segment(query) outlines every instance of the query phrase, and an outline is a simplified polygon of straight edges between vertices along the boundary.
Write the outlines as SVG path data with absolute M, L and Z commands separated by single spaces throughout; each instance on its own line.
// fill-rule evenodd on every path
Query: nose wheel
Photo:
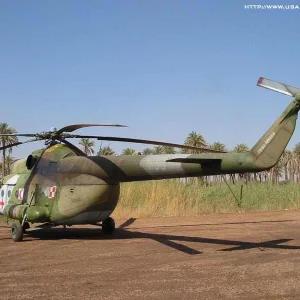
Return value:
M 11 227 L 11 232 L 10 230 L 11 236 L 14 242 L 21 242 L 23 240 L 23 236 L 24 230 L 21 224 L 19 223 L 13 223 Z
M 102 224 L 102 232 L 107 235 L 109 235 L 113 234 L 113 233 L 115 229 L 115 222 L 113 218 L 109 217 L 103 221 Z
M 13 223 L 11 227 L 10 233 L 12 238 L 14 242 L 21 242 L 23 239 L 23 234 L 26 233 L 26 229 L 27 231 L 30 227 L 29 223 L 25 221 L 23 227 L 21 223 Z

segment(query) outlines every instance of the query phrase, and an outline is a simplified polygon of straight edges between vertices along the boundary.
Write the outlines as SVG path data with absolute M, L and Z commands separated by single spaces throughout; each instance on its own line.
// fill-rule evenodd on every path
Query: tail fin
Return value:
M 258 81 L 257 85 L 263 87 L 291 96 L 295 97 L 294 99 L 274 123 L 250 151 L 254 158 L 254 164 L 257 169 L 267 169 L 273 167 L 277 163 L 286 147 L 294 131 L 300 107 L 300 89 L 267 79 L 260 77 Z

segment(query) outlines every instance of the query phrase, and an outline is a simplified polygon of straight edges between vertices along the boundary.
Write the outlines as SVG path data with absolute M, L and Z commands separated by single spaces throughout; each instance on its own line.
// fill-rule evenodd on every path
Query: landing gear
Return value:
M 26 230 L 30 228 L 30 226 L 27 220 L 27 211 L 30 206 L 31 206 L 33 198 L 37 187 L 37 185 L 32 193 L 29 205 L 25 208 L 24 213 L 22 220 L 18 223 L 13 223 L 11 227 L 11 236 L 14 242 L 19 242 L 23 240 L 23 235 L 26 231 Z
M 23 240 L 23 236 L 24 230 L 21 224 L 19 223 L 13 223 L 11 227 L 11 236 L 14 242 L 19 242 Z
M 25 234 L 27 230 L 31 228 L 30 227 L 29 222 L 25 222 L 24 221 L 23 230 Z
M 115 229 L 115 222 L 113 218 L 109 217 L 107 219 L 102 222 L 102 232 L 107 235 L 113 234 L 113 233 Z

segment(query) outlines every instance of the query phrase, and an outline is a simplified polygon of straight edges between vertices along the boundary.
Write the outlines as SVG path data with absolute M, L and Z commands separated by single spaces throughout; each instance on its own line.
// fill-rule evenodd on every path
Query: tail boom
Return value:
M 59 168 L 60 172 L 74 173 L 91 175 L 99 178 L 111 184 L 122 182 L 173 178 L 240 173 L 257 172 L 270 169 L 277 163 L 286 147 L 295 129 L 297 119 L 300 106 L 300 94 L 296 93 L 293 100 L 274 123 L 267 131 L 251 150 L 245 153 L 213 153 L 191 154 L 150 155 L 108 156 L 68 157 L 60 162 Z M 260 86 L 264 85 L 270 87 L 274 90 L 282 88 L 271 86 L 271 83 L 260 79 Z M 288 88 L 291 94 L 295 92 Z M 72 166 L 72 170 L 70 172 L 70 166 Z M 285 87 L 288 85 L 280 84 Z

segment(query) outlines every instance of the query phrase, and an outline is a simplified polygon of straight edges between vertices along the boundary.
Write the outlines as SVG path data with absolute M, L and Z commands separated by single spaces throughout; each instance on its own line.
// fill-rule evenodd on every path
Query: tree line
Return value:
M 279 183 L 280 181 L 300 183 L 300 143 L 296 143 L 292 150 L 285 150 L 278 163 L 278 164 L 268 171 L 251 174 L 245 174 L 242 180 L 260 182 Z M 233 149 L 229 149 L 222 143 L 218 141 L 211 144 L 208 144 L 202 134 L 192 131 L 187 137 L 184 142 L 184 145 L 209 148 L 214 150 L 241 153 L 249 151 L 248 145 L 242 143 L 236 145 Z M 140 155 L 163 154 L 170 154 L 183 153 L 190 154 L 199 152 L 195 150 L 188 150 L 184 149 L 178 150 L 172 147 L 164 146 L 157 146 L 150 148 L 146 148 L 139 152 L 132 148 L 124 148 L 119 155 Z M 79 148 L 87 155 L 118 155 L 110 145 L 106 146 L 101 145 L 97 152 L 94 148 L 96 147 L 95 142 L 87 138 L 82 138 L 79 143 Z M 12 156 L 12 148 L 2 149 L 1 176 L 9 175 L 9 165 L 15 160 Z M 236 175 L 228 176 L 210 176 L 210 178 L 205 178 L 205 182 L 220 182 L 230 178 L 234 181 L 239 181 L 243 177 Z M 3 146 L 14 144 L 18 142 L 18 138 L 15 136 L 2 136 L 0 139 L 0 145 Z M 17 133 L 15 129 L 11 127 L 6 123 L 0 123 L 0 134 L 10 134 Z

